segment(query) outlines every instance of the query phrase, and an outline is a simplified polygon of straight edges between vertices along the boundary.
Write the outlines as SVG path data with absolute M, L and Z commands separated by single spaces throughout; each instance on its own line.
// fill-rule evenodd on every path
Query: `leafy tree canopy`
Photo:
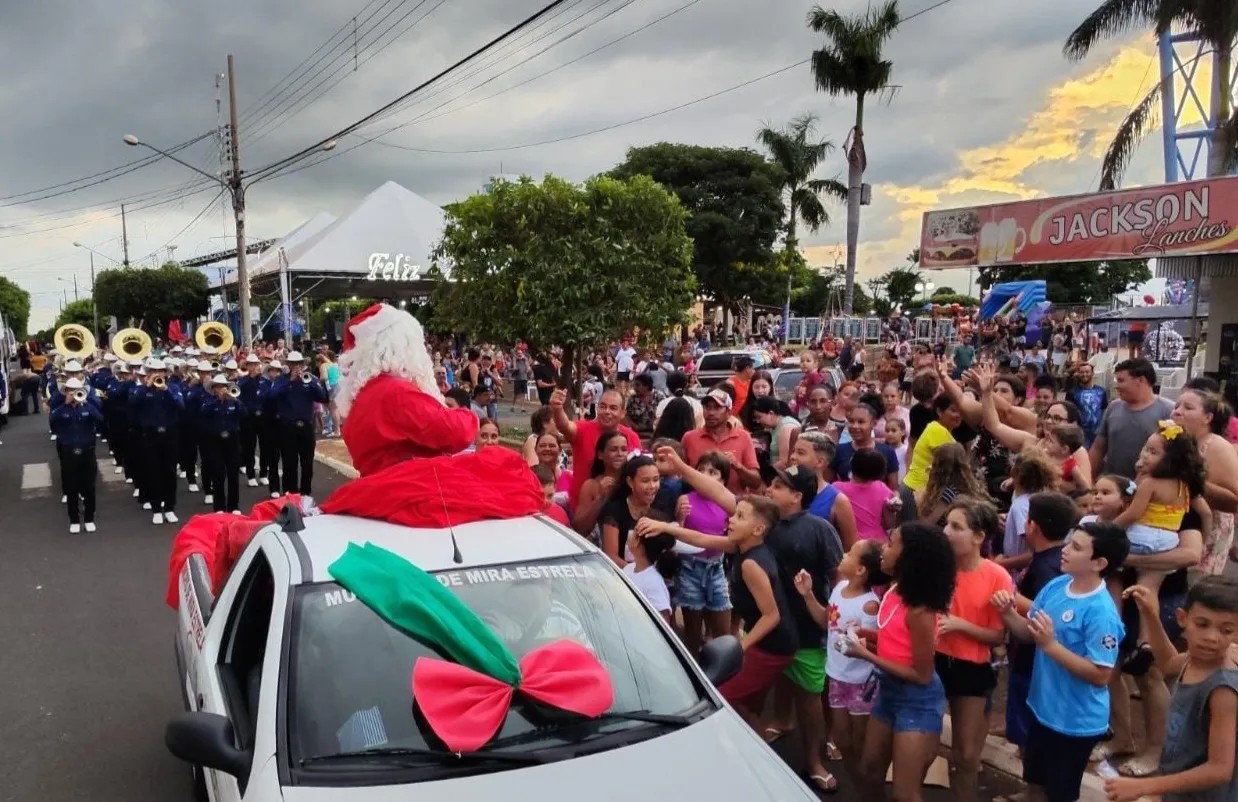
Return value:
M 658 336 L 685 322 L 698 288 L 691 269 L 692 242 L 685 230 L 686 211 L 675 196 L 646 176 L 628 178 L 596 177 L 579 186 L 549 175 L 539 184 L 526 177 L 517 182 L 498 181 L 488 193 L 476 194 L 454 205 L 448 213 L 444 236 L 434 255 L 434 270 L 439 276 L 432 297 L 437 328 L 466 333 L 474 338 L 511 342 L 522 338 L 538 348 L 558 344 L 565 348 L 564 366 L 574 366 L 579 346 L 601 345 L 633 327 Z
M 58 328 L 63 325 L 72 324 L 80 325 L 93 332 L 94 318 L 94 307 L 90 298 L 72 301 L 62 309 L 55 322 L 53 328 Z M 97 337 L 99 332 L 94 332 Z
M 169 321 L 177 319 L 191 319 L 206 315 L 209 310 L 207 278 L 202 271 L 168 263 L 157 269 L 145 269 L 136 267 L 109 269 L 98 274 L 95 283 L 95 294 L 100 316 L 115 316 L 122 325 L 141 322 L 142 326 L 151 331 L 164 332 Z
M 828 268 L 818 271 L 810 271 L 805 281 L 797 286 L 792 295 L 792 312 L 798 316 L 813 317 L 837 313 L 841 310 L 845 283 L 845 271 L 841 268 Z M 861 286 L 854 289 L 853 315 L 865 315 L 873 310 L 873 301 Z
M 916 289 L 916 284 L 925 280 L 918 268 L 910 265 L 897 267 L 887 272 L 874 281 L 879 283 L 886 298 L 892 306 L 897 305 L 908 307 L 919 300 L 920 293 Z
M 692 266 L 702 292 L 714 300 L 733 309 L 744 299 L 766 296 L 772 287 L 785 286 L 786 273 L 773 258 L 773 245 L 783 226 L 784 212 L 782 193 L 785 178 L 781 169 L 753 150 L 662 143 L 628 150 L 627 159 L 611 171 L 610 176 L 623 179 L 646 174 L 674 194 L 687 212 L 686 231 L 693 243 Z
M 31 305 L 31 297 L 28 291 L 23 289 L 10 279 L 0 276 L 0 311 L 18 339 L 26 337 Z
M 1008 265 L 980 268 L 981 287 L 988 288 L 998 283 L 1027 280 L 1045 280 L 1048 301 L 1060 304 L 1107 304 L 1112 297 L 1129 291 L 1152 277 L 1146 260 L 1136 259 L 1104 262 L 1078 262 L 1030 265 Z

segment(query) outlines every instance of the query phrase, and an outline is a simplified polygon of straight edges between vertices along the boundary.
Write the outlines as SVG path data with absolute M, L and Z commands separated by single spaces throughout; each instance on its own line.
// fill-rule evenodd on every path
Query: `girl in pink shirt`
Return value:
M 893 798 L 917 802 L 929 767 L 937 755 L 946 705 L 944 689 L 934 667 L 939 615 L 947 613 L 955 589 L 956 563 L 952 548 L 942 529 L 929 524 L 908 523 L 893 531 L 883 551 L 881 569 L 895 580 L 879 604 L 877 633 L 861 630 L 843 640 L 846 655 L 869 661 L 877 668 L 876 694 L 861 761 L 859 796 L 864 799 L 884 799 L 886 771 L 893 765 Z M 865 640 L 875 633 L 877 641 L 875 651 Z
M 890 502 L 896 496 L 885 482 L 887 466 L 885 458 L 873 448 L 858 449 L 851 459 L 851 480 L 834 482 L 833 486 L 850 501 L 856 520 L 857 538 L 864 540 L 874 540 L 884 544 L 887 540 L 887 530 L 893 526 L 897 515 Z

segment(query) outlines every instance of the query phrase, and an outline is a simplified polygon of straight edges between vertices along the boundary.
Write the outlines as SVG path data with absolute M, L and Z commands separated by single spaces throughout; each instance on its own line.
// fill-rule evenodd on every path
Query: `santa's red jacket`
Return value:
M 354 466 L 362 476 L 370 475 L 414 457 L 433 457 L 459 453 L 474 443 L 478 428 L 478 419 L 471 410 L 464 408 L 449 409 L 408 380 L 385 374 L 371 379 L 359 392 L 344 423 L 342 434 Z

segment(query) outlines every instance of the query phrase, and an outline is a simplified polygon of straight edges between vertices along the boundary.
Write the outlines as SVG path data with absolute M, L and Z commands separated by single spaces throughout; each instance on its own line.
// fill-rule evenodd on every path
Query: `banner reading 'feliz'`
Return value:
M 1042 199 L 969 208 L 932 211 L 924 214 L 921 242 L 921 267 L 935 269 L 1015 264 L 1025 264 L 1147 258 L 1238 252 L 1238 177 L 1225 177 L 1101 193 Z

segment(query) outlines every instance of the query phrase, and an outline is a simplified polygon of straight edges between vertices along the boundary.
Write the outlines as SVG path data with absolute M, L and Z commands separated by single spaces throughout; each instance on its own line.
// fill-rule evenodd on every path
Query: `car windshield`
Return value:
M 736 360 L 743 356 L 750 356 L 754 361 L 755 367 L 760 368 L 768 364 L 769 358 L 763 352 L 756 351 L 743 353 L 729 352 L 706 353 L 698 363 L 698 371 L 723 372 L 732 371 Z
M 794 392 L 799 383 L 803 380 L 803 371 L 798 369 L 786 369 L 779 372 L 775 379 L 773 391 L 776 398 L 785 401 L 790 401 L 794 396 Z
M 441 572 L 435 576 L 491 627 L 519 659 L 536 647 L 568 637 L 590 648 L 609 671 L 614 687 L 612 714 L 639 711 L 659 715 L 681 714 L 703 702 L 697 686 L 665 635 L 628 586 L 599 554 L 571 558 Z M 289 755 L 293 767 L 322 757 L 362 751 L 441 748 L 412 704 L 410 676 L 417 658 L 441 656 L 434 650 L 393 628 L 351 594 L 332 582 L 304 586 L 297 591 L 292 628 L 288 709 Z M 580 719 L 551 715 L 516 694 L 512 709 L 490 746 L 504 751 L 527 752 L 578 742 L 595 735 L 649 727 L 651 737 L 666 731 L 648 723 L 611 716 L 582 728 Z

